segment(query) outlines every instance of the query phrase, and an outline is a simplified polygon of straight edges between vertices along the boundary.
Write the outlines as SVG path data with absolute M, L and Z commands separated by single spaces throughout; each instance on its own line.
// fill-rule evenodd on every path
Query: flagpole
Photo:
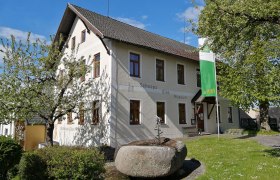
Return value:
M 214 70 L 215 74 L 214 72 L 215 77 L 216 87 L 216 112 L 217 124 L 218 136 L 218 140 L 220 136 L 220 127 L 219 129 L 220 124 L 219 109 L 218 93 L 218 86 L 217 79 L 216 66 L 216 62 L 215 53 L 214 55 Z

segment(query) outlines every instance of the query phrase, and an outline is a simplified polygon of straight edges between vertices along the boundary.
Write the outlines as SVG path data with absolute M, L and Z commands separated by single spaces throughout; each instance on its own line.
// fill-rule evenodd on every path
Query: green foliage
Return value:
M 14 140 L 8 137 L 2 136 L 0 136 L 0 179 L 6 179 L 7 177 L 7 172 L 19 163 L 21 157 L 22 151 L 22 149 L 20 145 Z
M 19 173 L 20 179 L 27 180 L 40 180 L 47 179 L 47 170 L 46 172 L 47 167 L 46 163 L 39 155 L 34 152 L 27 152 L 25 153 L 24 153 L 20 161 L 19 166 Z
M 214 52 L 219 55 L 219 60 L 223 63 L 218 63 L 218 80 L 220 83 L 220 95 L 231 100 L 231 102 L 244 110 L 248 110 L 250 107 L 259 106 L 260 112 L 260 119 L 262 123 L 268 121 L 268 113 L 267 108 L 271 105 L 280 106 L 280 12 L 280 0 L 248 0 L 244 1 L 234 0 L 205 0 L 206 6 L 201 12 L 199 19 L 197 33 L 200 36 L 208 38 L 208 44 Z
M 254 140 L 238 138 L 232 138 L 220 137 L 220 140 L 216 137 L 211 137 L 202 137 L 198 139 L 191 141 L 186 142 L 188 149 L 188 158 L 194 158 L 198 160 L 204 164 L 206 171 L 203 175 L 196 179 L 265 179 L 269 180 L 272 179 L 279 179 L 280 173 L 279 159 L 280 151 L 279 149 L 272 149 L 261 145 Z
M 28 153 L 24 154 L 20 164 L 20 175 L 22 179 L 44 179 L 46 176 L 50 179 L 102 179 L 105 171 L 104 166 L 104 157 L 98 150 L 94 149 L 73 148 L 67 147 L 48 147 L 46 148 L 40 149 L 32 153 Z

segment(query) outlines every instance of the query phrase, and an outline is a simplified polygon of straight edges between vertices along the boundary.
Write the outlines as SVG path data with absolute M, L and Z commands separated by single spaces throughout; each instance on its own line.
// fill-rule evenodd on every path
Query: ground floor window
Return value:
M 185 104 L 184 103 L 180 103 L 178 104 L 179 114 L 179 124 L 186 124 L 186 115 Z
M 93 100 L 92 109 L 92 124 L 96 125 L 97 124 L 99 123 L 99 118 L 100 114 L 99 116 L 100 110 L 100 105 L 98 100 L 94 101 Z
M 83 125 L 84 123 L 84 105 L 82 102 L 79 107 L 79 125 Z
M 165 124 L 165 102 L 157 102 L 157 116 L 161 119 L 161 123 L 164 124 Z
M 232 118 L 232 107 L 228 107 L 228 121 L 229 123 L 233 123 Z
M 216 113 L 216 122 L 217 124 L 217 120 L 219 116 L 219 123 L 221 123 L 221 119 L 220 110 L 220 106 L 218 106 L 218 116 L 217 114 L 217 110 Z
M 130 123 L 131 125 L 135 125 L 140 124 L 140 101 L 138 100 L 130 100 Z

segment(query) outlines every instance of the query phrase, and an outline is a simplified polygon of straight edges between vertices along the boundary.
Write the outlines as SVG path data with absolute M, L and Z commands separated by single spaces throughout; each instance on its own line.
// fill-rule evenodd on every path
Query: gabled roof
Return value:
M 144 30 L 130 25 L 119 21 L 112 18 L 101 15 L 80 7 L 70 4 L 68 4 L 61 22 L 56 35 L 55 39 L 56 41 L 61 33 L 66 37 L 68 36 L 76 16 L 77 16 L 84 22 L 88 29 L 92 31 L 96 34 L 101 38 L 106 38 L 146 48 L 189 59 L 198 61 L 199 59 L 198 52 L 195 52 L 196 48 L 174 40 L 167 38 L 161 36 Z

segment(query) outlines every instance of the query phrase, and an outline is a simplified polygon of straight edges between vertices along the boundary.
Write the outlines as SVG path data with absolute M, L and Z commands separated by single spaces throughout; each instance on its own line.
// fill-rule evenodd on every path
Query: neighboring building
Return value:
M 194 47 L 160 36 L 84 9 L 74 5 L 68 4 L 56 35 L 56 41 L 61 34 L 65 39 L 65 43 L 61 50 L 68 54 L 78 47 L 77 56 L 82 56 L 86 59 L 85 64 L 92 66 L 92 71 L 79 81 L 83 82 L 90 78 L 101 82 L 101 96 L 92 98 L 92 103 L 84 106 L 91 106 L 92 110 L 86 112 L 82 110 L 80 114 L 69 113 L 62 121 L 58 121 L 54 130 L 54 140 L 63 145 L 88 145 L 105 144 L 115 146 L 139 139 L 152 138 L 156 136 L 155 125 L 157 116 L 162 119 L 162 126 L 163 136 L 171 138 L 182 137 L 191 128 L 198 128 L 206 132 L 217 133 L 215 102 L 210 98 L 203 99 L 199 93 L 200 87 L 199 57 Z M 229 105 L 227 100 L 220 98 L 220 125 L 222 130 L 239 127 L 239 116 L 238 109 Z M 63 64 L 58 68 L 63 71 Z
M 253 108 L 255 109 L 251 109 L 247 112 L 240 110 L 240 125 L 242 128 L 249 129 L 254 129 L 259 128 L 260 124 L 259 119 L 260 114 L 259 109 Z M 276 130 L 280 131 L 280 108 L 278 107 L 270 107 L 269 110 L 269 124 L 272 130 Z
M 12 121 L 12 122 L 6 125 L 2 124 L 0 124 L 0 135 L 9 136 L 17 140 L 21 145 L 25 151 L 28 150 L 33 150 L 38 148 L 38 144 L 44 142 L 45 142 L 46 137 L 46 133 L 45 122 L 44 120 L 38 117 L 37 117 L 32 118 L 32 119 L 24 121 L 15 121 L 17 122 Z
M 9 136 L 14 137 L 15 130 L 14 126 L 14 122 L 7 124 L 0 124 L 0 135 L 5 136 Z

